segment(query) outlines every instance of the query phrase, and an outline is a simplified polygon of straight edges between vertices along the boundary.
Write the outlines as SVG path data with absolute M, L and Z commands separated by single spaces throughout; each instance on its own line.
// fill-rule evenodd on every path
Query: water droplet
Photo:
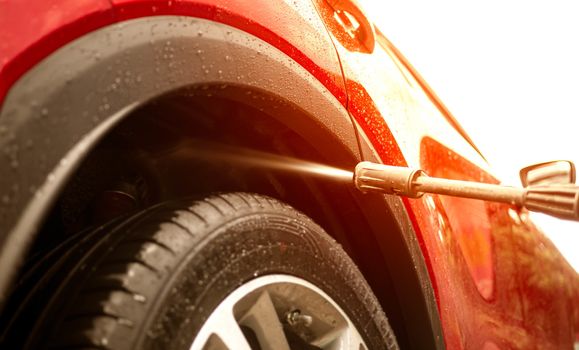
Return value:
M 8 204 L 10 201 L 10 199 L 8 195 L 4 195 L 2 198 L 2 203 L 4 204 Z
M 146 297 L 140 294 L 134 294 L 133 297 L 134 300 L 138 302 L 144 303 L 146 301 Z
M 41 113 L 42 116 L 47 116 L 48 114 L 48 109 L 46 108 L 42 108 Z

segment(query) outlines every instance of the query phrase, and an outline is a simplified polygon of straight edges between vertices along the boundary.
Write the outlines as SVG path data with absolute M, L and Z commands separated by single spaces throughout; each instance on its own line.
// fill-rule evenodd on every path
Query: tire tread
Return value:
M 54 331 L 48 345 L 50 349 L 76 349 L 85 348 L 115 350 L 131 348 L 142 335 L 151 313 L 157 305 L 158 294 L 164 291 L 172 276 L 172 271 L 178 268 L 189 252 L 200 248 L 209 234 L 248 215 L 280 215 L 279 226 L 294 225 L 309 249 L 317 256 L 325 254 L 338 254 L 330 260 L 353 281 L 358 281 L 356 287 L 364 299 L 369 299 L 368 305 L 373 305 L 368 323 L 386 322 L 386 326 L 380 325 L 389 332 L 381 336 L 393 345 L 387 348 L 396 349 L 395 340 L 384 316 L 367 284 L 360 282 L 361 275 L 355 269 L 339 268 L 353 263 L 330 236 L 326 235 L 312 220 L 287 205 L 269 197 L 248 193 L 220 193 L 199 201 L 183 200 L 157 205 L 118 224 L 97 228 L 92 247 L 82 238 L 76 246 L 85 245 L 86 252 L 69 270 L 63 281 L 80 280 L 77 287 L 70 290 L 58 288 L 55 295 L 50 297 L 49 305 L 59 298 L 67 299 L 66 306 L 55 318 Z M 313 231 L 307 230 L 305 226 L 314 227 Z M 82 269 L 85 263 L 91 269 Z M 296 218 L 289 223 L 286 218 Z M 28 348 L 35 348 L 33 342 Z

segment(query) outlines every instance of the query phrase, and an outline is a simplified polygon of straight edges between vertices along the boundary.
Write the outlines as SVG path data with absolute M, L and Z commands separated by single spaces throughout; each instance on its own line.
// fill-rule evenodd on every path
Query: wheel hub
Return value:
M 363 350 L 367 349 L 362 338 L 351 321 L 342 309 L 322 290 L 309 282 L 297 277 L 286 275 L 270 275 L 257 278 L 239 287 L 217 306 L 199 332 L 189 350 L 228 349 L 278 349 L 282 350 L 299 349 L 316 349 L 333 350 L 350 349 Z

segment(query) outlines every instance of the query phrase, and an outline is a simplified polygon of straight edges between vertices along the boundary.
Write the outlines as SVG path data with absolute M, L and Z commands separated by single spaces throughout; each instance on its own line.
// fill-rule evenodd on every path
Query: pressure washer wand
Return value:
M 354 178 L 355 185 L 361 192 L 376 192 L 416 198 L 420 197 L 425 193 L 437 194 L 507 203 L 561 218 L 579 221 L 579 186 L 571 185 L 552 185 L 532 186 L 524 188 L 520 188 L 467 181 L 454 180 L 430 177 L 422 170 L 403 167 L 391 166 L 369 162 L 361 162 L 355 167 Z

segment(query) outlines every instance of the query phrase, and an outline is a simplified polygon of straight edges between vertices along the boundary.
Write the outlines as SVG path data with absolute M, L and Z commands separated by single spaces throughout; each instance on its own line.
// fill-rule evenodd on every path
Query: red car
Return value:
M 0 0 L 0 245 L 0 347 L 8 349 L 64 348 L 135 349 L 552 349 L 572 349 L 579 326 L 579 289 L 577 275 L 547 238 L 529 221 L 527 212 L 514 205 L 428 194 L 416 199 L 359 192 L 352 184 L 350 172 L 360 160 L 423 169 L 432 176 L 498 184 L 472 142 L 431 90 L 353 0 L 84 0 Z

